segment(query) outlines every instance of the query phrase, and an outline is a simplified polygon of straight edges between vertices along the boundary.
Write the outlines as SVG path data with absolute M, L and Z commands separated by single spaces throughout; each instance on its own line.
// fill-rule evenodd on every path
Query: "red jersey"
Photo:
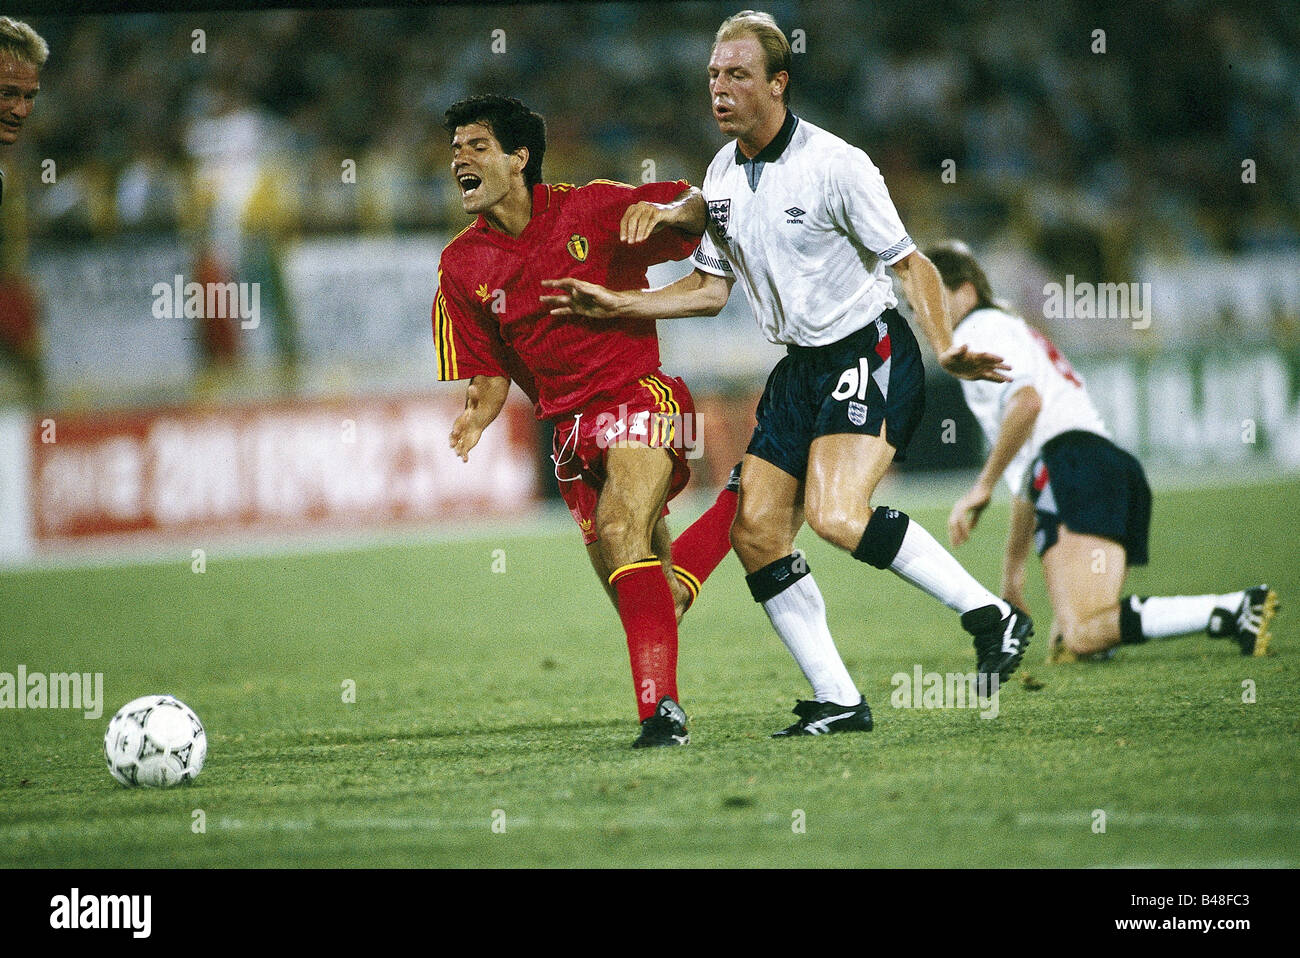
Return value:
M 532 219 L 517 239 L 489 227 L 483 216 L 455 237 L 442 252 L 433 311 L 433 324 L 439 381 L 467 379 L 476 375 L 505 376 L 516 382 L 536 405 L 539 420 L 575 412 L 612 395 L 628 383 L 658 371 L 660 362 L 656 323 L 652 320 L 610 322 L 575 316 L 553 316 L 539 298 L 555 292 L 541 285 L 540 280 L 573 276 L 617 291 L 647 287 L 646 269 L 655 263 L 686 258 L 696 249 L 699 239 L 672 228 L 660 229 L 644 242 L 631 247 L 619 239 L 620 222 L 627 206 L 638 201 L 669 203 L 689 187 L 685 181 L 649 184 L 638 187 L 598 179 L 585 186 L 539 184 L 534 187 Z

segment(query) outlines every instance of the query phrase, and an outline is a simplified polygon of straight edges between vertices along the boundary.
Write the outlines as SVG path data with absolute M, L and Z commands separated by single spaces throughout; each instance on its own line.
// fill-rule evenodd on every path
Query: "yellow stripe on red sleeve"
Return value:
M 439 274 L 439 288 L 435 297 L 434 310 L 434 333 L 438 375 L 439 382 L 459 379 L 453 325 L 442 289 L 442 274 L 440 269 Z

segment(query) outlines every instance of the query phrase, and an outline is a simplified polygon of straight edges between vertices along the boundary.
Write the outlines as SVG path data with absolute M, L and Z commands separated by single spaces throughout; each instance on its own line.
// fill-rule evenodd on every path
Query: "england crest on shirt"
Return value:
M 709 217 L 721 234 L 725 236 L 728 230 L 731 201 L 729 197 L 725 199 L 708 201 L 708 209 Z

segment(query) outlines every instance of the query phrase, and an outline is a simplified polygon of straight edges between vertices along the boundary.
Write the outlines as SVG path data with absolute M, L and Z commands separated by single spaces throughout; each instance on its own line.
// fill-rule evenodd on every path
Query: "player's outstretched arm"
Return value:
M 1013 498 L 1009 532 L 1004 557 L 1001 584 L 1001 596 L 1021 609 L 1029 609 L 1024 594 L 1027 561 L 1031 549 L 1034 530 L 1035 511 L 1032 502 L 1017 496 Z
M 551 315 L 560 316 L 574 315 L 603 320 L 628 319 L 664 319 L 694 316 L 713 316 L 718 314 L 726 303 L 734 281 L 698 270 L 675 282 L 654 290 L 613 291 L 599 285 L 570 277 L 542 281 L 542 285 L 557 290 L 555 294 L 540 297 L 541 302 L 551 307 Z
M 903 286 L 905 294 L 923 332 L 933 349 L 942 367 L 953 376 L 969 380 L 1010 381 L 1002 371 L 1011 369 L 1001 357 L 993 354 L 972 352 L 967 346 L 954 346 L 944 290 L 938 271 L 931 261 L 919 251 L 915 251 L 893 265 Z
M 511 381 L 505 377 L 478 375 L 472 378 L 467 388 L 465 408 L 453 424 L 449 437 L 451 448 L 463 461 L 467 462 L 469 453 L 478 442 L 484 429 L 497 417 L 504 406 Z
M 989 503 L 998 478 L 1003 475 L 1017 453 L 1032 434 L 1037 417 L 1041 409 L 1041 398 L 1034 387 L 1026 385 L 1016 390 L 1007 403 L 1007 407 L 997 439 L 974 485 L 954 506 L 949 516 L 949 535 L 954 548 L 967 540 L 978 522 L 980 515 Z
M 673 227 L 692 235 L 702 235 L 707 225 L 707 205 L 701 191 L 695 187 L 690 187 L 669 203 L 663 204 L 641 201 L 630 205 L 625 212 L 620 223 L 620 240 L 631 245 L 644 242 L 656 231 L 665 227 Z

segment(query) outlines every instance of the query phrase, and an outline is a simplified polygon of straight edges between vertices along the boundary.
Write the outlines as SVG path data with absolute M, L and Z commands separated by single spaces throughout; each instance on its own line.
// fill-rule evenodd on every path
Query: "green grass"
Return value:
M 1041 664 L 1049 613 L 1036 561 L 1028 594 L 1041 627 L 1025 663 L 1039 689 L 1017 682 L 1003 691 L 998 719 L 982 720 L 976 711 L 891 709 L 892 673 L 969 671 L 974 657 L 953 613 L 897 580 L 803 536 L 842 652 L 878 716 L 874 734 L 780 741 L 767 738 L 808 688 L 728 557 L 682 626 L 681 685 L 694 742 L 686 749 L 633 753 L 633 697 L 622 632 L 571 530 L 470 541 L 395 545 L 347 553 L 230 560 L 210 549 L 206 574 L 192 573 L 188 545 L 173 564 L 0 573 L 0 672 L 103 671 L 106 715 L 92 722 L 73 711 L 0 711 L 0 867 L 237 866 L 1292 866 L 1300 864 L 1300 786 L 1297 781 L 1300 657 L 1291 611 L 1300 589 L 1294 550 L 1299 482 L 1158 495 L 1151 566 L 1133 573 L 1132 591 L 1149 594 L 1220 591 L 1268 580 L 1284 597 L 1271 658 L 1242 659 L 1233 645 L 1198 636 L 1125 649 L 1111 663 L 1049 667 Z M 174 693 L 194 707 L 210 730 L 209 763 L 194 785 L 168 791 L 120 789 L 102 765 L 101 738 L 111 712 L 133 696 L 160 690 Z M 1006 511 L 995 507 L 960 557 L 982 581 L 995 584 Z M 946 512 L 914 508 L 914 516 L 939 534 Z M 505 549 L 506 573 L 492 573 L 494 549 Z M 356 704 L 343 703 L 342 683 L 356 681 Z M 1241 701 L 1246 679 L 1256 685 L 1257 702 Z M 1092 831 L 1097 808 L 1107 815 L 1104 835 Z M 203 810 L 207 831 L 194 832 L 194 810 Z

